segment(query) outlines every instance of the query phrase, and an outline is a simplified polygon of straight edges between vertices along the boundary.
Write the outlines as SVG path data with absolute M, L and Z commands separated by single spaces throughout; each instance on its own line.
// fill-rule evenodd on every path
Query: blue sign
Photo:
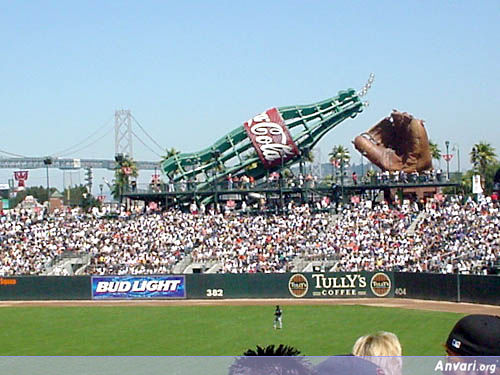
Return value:
M 91 281 L 92 283 L 92 299 L 153 299 L 176 298 L 186 298 L 185 276 L 93 276 Z

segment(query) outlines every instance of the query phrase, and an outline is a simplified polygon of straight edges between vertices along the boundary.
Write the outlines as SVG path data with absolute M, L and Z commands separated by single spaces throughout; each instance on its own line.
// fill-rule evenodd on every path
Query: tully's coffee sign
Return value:
M 393 290 L 392 273 L 388 272 L 380 272 L 376 273 L 364 272 L 358 272 L 354 273 L 320 273 L 294 274 L 289 278 L 288 287 L 290 293 L 293 297 L 300 298 L 304 297 L 309 298 L 333 298 L 356 297 L 389 297 L 393 296 Z

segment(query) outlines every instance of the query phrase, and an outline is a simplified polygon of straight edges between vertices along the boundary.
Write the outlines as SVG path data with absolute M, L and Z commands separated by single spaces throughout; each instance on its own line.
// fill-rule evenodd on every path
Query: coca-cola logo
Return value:
M 289 132 L 277 109 L 273 108 L 256 116 L 244 124 L 244 126 L 259 156 L 265 167 L 273 167 L 283 160 L 283 163 L 299 153 L 297 147 L 293 141 Z

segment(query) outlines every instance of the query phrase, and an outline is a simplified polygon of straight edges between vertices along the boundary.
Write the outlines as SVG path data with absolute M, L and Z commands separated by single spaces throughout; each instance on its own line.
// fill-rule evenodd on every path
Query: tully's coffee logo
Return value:
M 387 296 L 390 292 L 391 288 L 391 281 L 389 277 L 384 273 L 376 273 L 371 279 L 370 283 L 370 287 L 374 295 L 378 297 L 383 297 Z
M 304 275 L 300 274 L 294 274 L 296 275 L 292 275 L 289 281 L 288 285 L 291 295 L 298 298 L 303 297 L 307 294 L 308 290 L 308 281 Z
M 376 273 L 371 279 L 370 283 L 370 287 L 374 295 L 378 296 L 379 297 L 384 297 L 388 295 L 391 289 L 391 281 L 389 277 L 384 273 Z

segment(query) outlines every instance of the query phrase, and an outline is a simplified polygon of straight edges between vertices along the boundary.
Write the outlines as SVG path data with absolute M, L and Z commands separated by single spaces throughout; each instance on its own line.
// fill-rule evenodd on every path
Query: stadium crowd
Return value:
M 460 273 L 484 274 L 500 255 L 499 204 L 487 197 L 477 202 L 470 199 L 463 203 L 461 197 L 453 196 L 442 202 L 429 202 L 423 206 L 412 203 L 393 206 L 382 204 L 372 206 L 370 200 L 344 206 L 335 216 L 329 213 L 313 213 L 307 205 L 293 207 L 287 215 L 248 215 L 232 212 L 223 214 L 208 210 L 203 213 L 185 213 L 175 210 L 160 212 L 153 211 L 121 218 L 108 218 L 97 215 L 77 215 L 75 211 L 46 218 L 41 214 L 25 210 L 11 210 L 0 218 L 0 276 L 31 274 L 40 274 L 61 255 L 70 253 L 89 254 L 91 261 L 85 272 L 92 274 L 159 274 L 172 272 L 175 265 L 189 255 L 193 262 L 220 263 L 219 273 L 290 272 L 295 258 L 305 261 L 329 261 L 333 271 L 388 270 L 415 272 Z

